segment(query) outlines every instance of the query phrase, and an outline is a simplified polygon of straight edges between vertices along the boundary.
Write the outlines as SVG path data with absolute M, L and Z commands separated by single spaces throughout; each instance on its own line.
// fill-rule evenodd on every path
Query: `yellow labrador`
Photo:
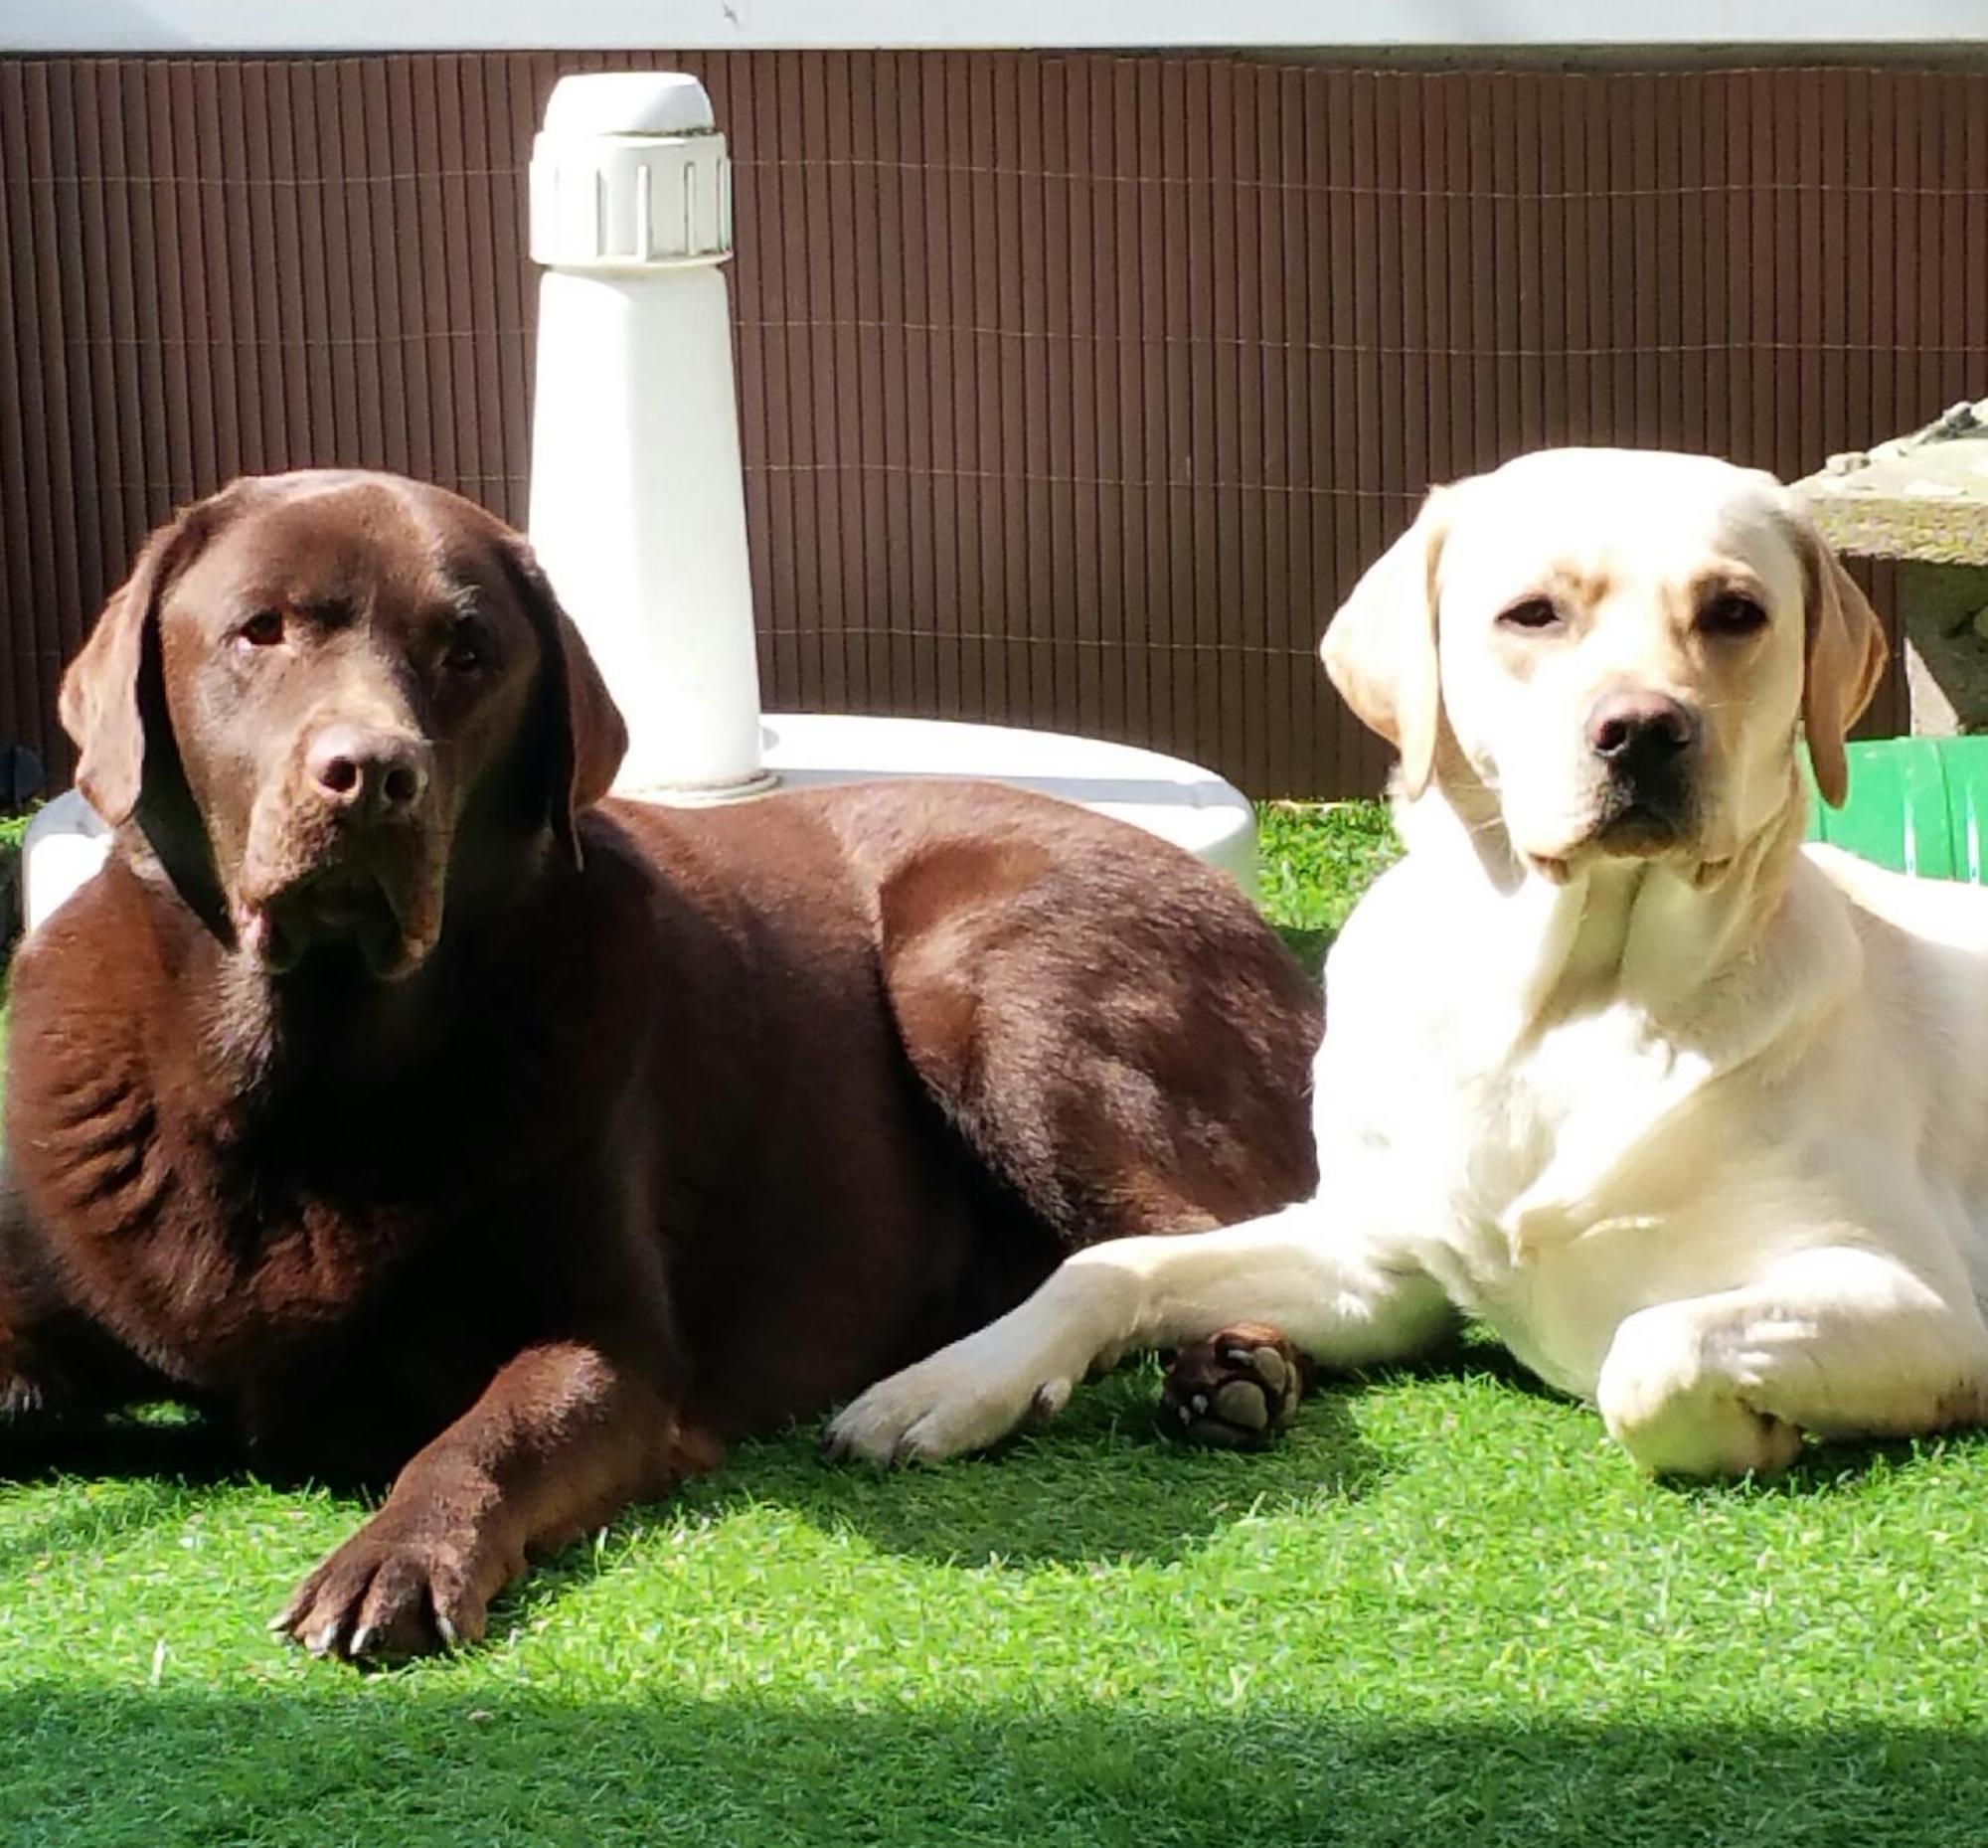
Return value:
M 1609 1430 L 1650 1470 L 1713 1475 L 1787 1466 L 1807 1433 L 1923 1432 L 1988 1416 L 1988 892 L 1890 876 L 1829 848 L 1805 847 L 1795 740 L 1804 732 L 1823 796 L 1845 797 L 1844 734 L 1869 699 L 1886 654 L 1877 620 L 1793 497 L 1771 478 L 1705 457 L 1612 450 L 1544 451 L 1435 494 L 1330 624 L 1322 652 L 1351 707 L 1401 750 L 1397 807 L 1408 852 L 1358 907 L 1327 966 L 1330 1030 L 1315 1067 L 1315 1129 L 1324 1184 L 1316 1200 L 1204 1238 L 1119 1240 L 1080 1252 L 1005 1319 L 874 1388 L 841 1414 L 834 1440 L 870 1457 L 939 1456 L 988 1442 L 1124 1347 L 1191 1341 L 1242 1317 L 1273 1320 L 1326 1365 L 1353 1366 L 1412 1356 L 1461 1314 L 1480 1318 L 1549 1383 L 1596 1403 Z

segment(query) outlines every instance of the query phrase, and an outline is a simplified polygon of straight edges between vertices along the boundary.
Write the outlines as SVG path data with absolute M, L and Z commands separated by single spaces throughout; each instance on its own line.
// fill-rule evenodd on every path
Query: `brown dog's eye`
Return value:
M 443 666 L 453 672 L 469 672 L 480 666 L 484 658 L 478 635 L 470 623 L 460 623 L 452 630 L 447 647 L 442 657 Z
M 1749 596 L 1734 591 L 1716 596 L 1699 614 L 1699 627 L 1714 636 L 1740 637 L 1755 633 L 1766 625 L 1768 618 L 1760 604 Z
M 1543 596 L 1534 596 L 1522 599 L 1503 610 L 1497 619 L 1501 626 L 1531 631 L 1544 631 L 1560 626 L 1561 618 L 1558 610 L 1550 598 Z
M 253 613 L 238 630 L 237 637 L 240 642 L 255 648 L 267 647 L 278 644 L 284 639 L 285 627 L 283 615 L 279 610 L 266 608 Z

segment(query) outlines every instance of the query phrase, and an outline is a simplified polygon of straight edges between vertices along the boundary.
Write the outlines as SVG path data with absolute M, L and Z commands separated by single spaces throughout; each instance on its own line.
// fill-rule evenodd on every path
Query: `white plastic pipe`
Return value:
M 720 265 L 732 251 L 730 165 L 703 85 L 680 73 L 615 73 L 563 78 L 553 92 L 530 168 L 531 256 L 547 267 L 541 285 L 528 529 L 543 566 L 590 647 L 627 721 L 631 743 L 617 786 L 626 793 L 681 800 L 722 799 L 765 787 L 728 291 Z

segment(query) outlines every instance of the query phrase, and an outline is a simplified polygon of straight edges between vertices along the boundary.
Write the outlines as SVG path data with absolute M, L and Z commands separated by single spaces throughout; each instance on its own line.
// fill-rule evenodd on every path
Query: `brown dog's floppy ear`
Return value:
M 541 641 L 546 717 L 554 743 L 550 810 L 554 834 L 578 867 L 582 859 L 578 833 L 578 815 L 607 793 L 620 766 L 628 744 L 625 724 L 580 633 L 560 602 L 528 543 L 514 537 L 506 550 L 507 563 Z
M 1423 794 L 1432 772 L 1440 709 L 1436 622 L 1436 570 L 1448 524 L 1447 492 L 1432 489 L 1408 530 L 1364 574 L 1328 625 L 1319 651 L 1329 677 L 1344 701 L 1364 723 L 1395 746 L 1401 755 L 1402 791 L 1411 800 Z
M 1890 655 L 1880 618 L 1797 497 L 1793 497 L 1793 523 L 1804 572 L 1805 640 L 1802 721 L 1818 791 L 1829 806 L 1842 808 L 1849 790 L 1845 739 L 1873 697 Z
M 212 502 L 203 502 L 156 529 L 144 544 L 124 584 L 108 599 L 81 651 L 63 676 L 58 701 L 61 724 L 80 750 L 77 783 L 96 813 L 115 827 L 129 819 L 137 807 L 144 780 L 147 717 L 144 685 L 147 637 L 155 625 L 158 603 L 172 571 L 188 558 L 204 536 L 207 522 L 199 517 Z

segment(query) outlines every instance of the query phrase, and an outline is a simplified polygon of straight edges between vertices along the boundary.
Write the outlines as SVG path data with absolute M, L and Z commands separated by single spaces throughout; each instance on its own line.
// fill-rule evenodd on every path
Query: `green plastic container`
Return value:
M 1984 833 L 1988 833 L 1988 736 L 1945 739 L 1910 738 L 1851 743 L 1847 748 L 1850 797 L 1841 811 L 1823 805 L 1803 762 L 1809 789 L 1808 839 L 1829 842 L 1888 868 L 1918 876 L 1984 884 Z

